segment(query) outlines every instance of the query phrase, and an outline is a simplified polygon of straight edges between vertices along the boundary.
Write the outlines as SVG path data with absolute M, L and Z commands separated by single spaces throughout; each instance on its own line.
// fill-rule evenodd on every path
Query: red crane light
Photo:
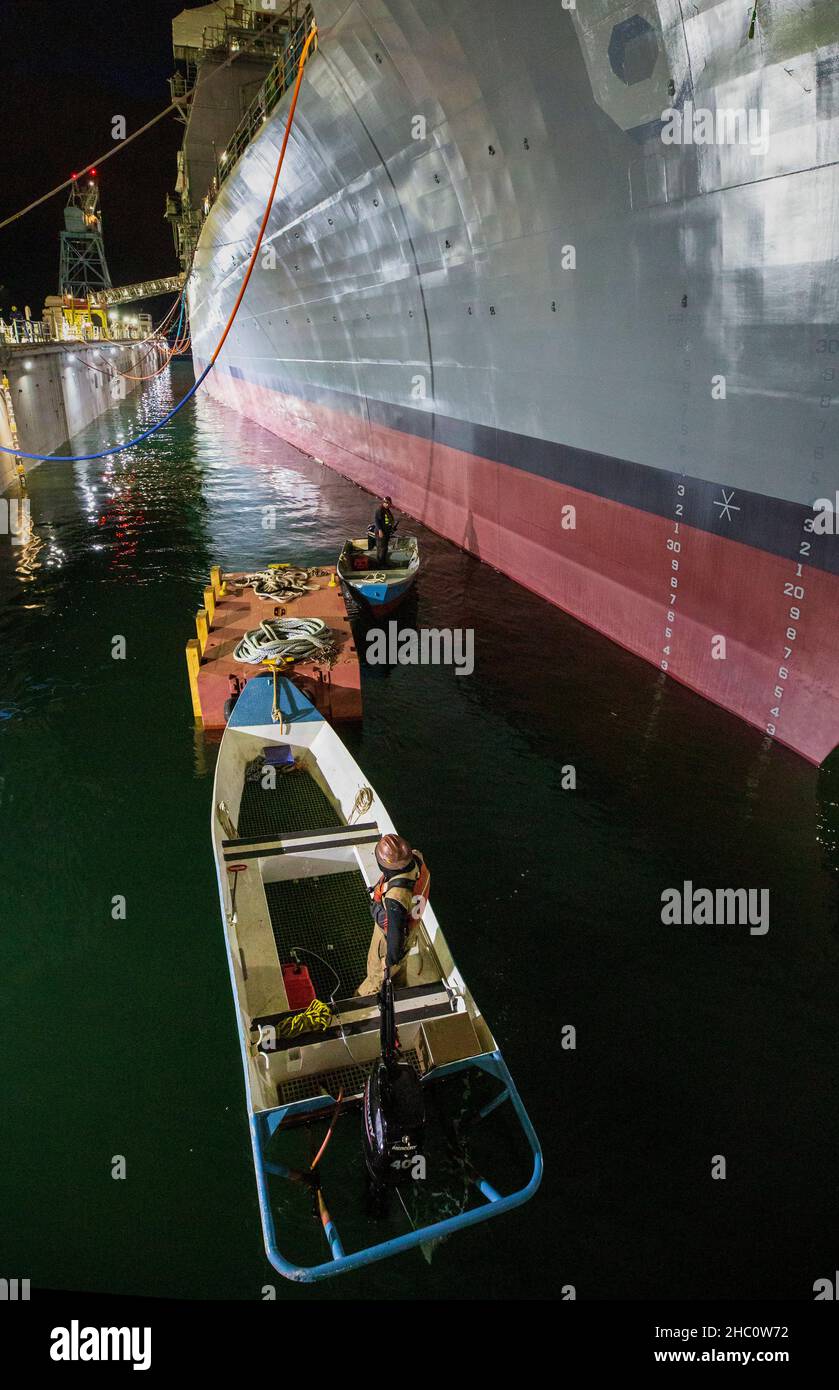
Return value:
M 93 177 L 97 176 L 97 170 L 94 168 L 90 168 L 89 172 Z

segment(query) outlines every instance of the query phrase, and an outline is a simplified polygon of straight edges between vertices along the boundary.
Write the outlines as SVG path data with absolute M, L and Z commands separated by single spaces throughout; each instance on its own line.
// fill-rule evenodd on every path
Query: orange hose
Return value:
M 107 376 L 111 379 L 119 377 L 136 381 L 143 381 L 150 380 L 160 374 L 168 365 L 175 350 L 182 351 L 176 343 L 175 348 L 168 351 L 166 359 L 162 365 L 153 373 L 142 375 L 125 373 L 116 368 L 108 366 L 100 367 L 93 363 L 81 362 L 83 366 Z M 150 352 L 144 355 L 149 356 Z
M 118 376 L 135 380 L 145 380 L 159 374 L 156 372 L 147 377 L 137 376 L 132 376 L 108 365 L 101 367 L 86 361 L 82 358 L 80 363 L 89 370 L 93 370 L 113 378 Z M 158 326 L 155 334 L 160 335 L 171 321 L 178 306 L 181 296 L 179 295 Z M 142 355 L 136 365 L 138 365 L 151 355 L 154 347 L 150 347 L 148 351 Z M 153 335 L 145 340 L 139 340 L 136 345 L 141 347 L 154 341 Z M 164 366 L 168 365 L 168 359 Z M 98 349 L 101 355 L 102 350 Z
M 111 375 L 136 381 L 150 380 L 159 375 L 166 369 L 175 353 L 184 350 L 179 344 L 181 340 L 177 341 L 162 365 L 150 374 L 140 375 L 122 372 L 117 368 L 107 368 Z M 161 322 L 157 330 L 158 337 L 172 319 L 182 296 L 179 294 L 170 310 Z M 139 359 L 138 365 L 150 355 L 153 349 L 152 348 Z M 151 342 L 151 338 L 145 340 L 140 344 Z M 184 336 L 183 342 L 188 341 L 188 335 Z M 98 368 L 94 370 L 103 370 Z
M 232 327 L 242 301 L 260 250 L 271 213 L 271 209 L 274 205 L 274 198 L 282 170 L 282 166 L 284 161 L 294 118 L 294 112 L 297 106 L 297 98 L 300 92 L 300 84 L 303 79 L 303 72 L 311 45 L 318 36 L 318 26 L 313 22 L 300 55 L 300 62 L 297 66 L 297 76 L 286 122 L 285 134 L 283 133 L 282 144 L 274 174 L 274 180 L 271 184 L 271 189 L 257 236 L 244 277 L 234 304 L 221 336 L 210 359 L 210 366 L 214 365 L 219 353 L 224 346 Z M 188 335 L 173 344 L 169 351 L 163 365 L 146 375 L 138 375 L 124 371 L 120 371 L 116 368 L 104 367 L 97 367 L 96 364 L 83 361 L 83 366 L 88 367 L 90 371 L 96 371 L 109 377 L 121 377 L 129 381 L 153 381 L 154 377 L 159 377 L 166 370 L 175 354 L 185 352 L 192 342 L 192 335 Z M 332 1135 L 332 1129 L 330 1129 L 321 1147 L 322 1153 Z M 167 318 L 174 316 L 177 299 Z M 186 285 L 182 292 L 186 294 Z M 143 355 L 150 357 L 150 352 Z M 338 1110 L 335 1117 L 338 1118 Z
M 98 370 L 110 376 L 112 379 L 117 377 L 139 382 L 150 380 L 160 374 L 168 366 L 175 349 L 169 351 L 165 360 L 162 365 L 150 374 L 135 374 L 123 372 L 117 368 L 106 367 L 101 369 L 92 364 L 94 370 Z M 150 356 L 151 351 L 144 356 Z
M 181 109 L 185 104 L 185 99 L 177 98 L 144 125 L 116 144 L 104 153 L 86 163 L 78 161 L 76 166 L 82 174 L 91 171 L 128 146 L 170 112 Z M 52 197 L 75 184 L 79 175 L 72 175 L 71 177 L 0 222 L 0 231 Z M 232 52 L 229 57 L 209 74 L 202 83 L 202 90 L 219 74 L 231 66 L 238 56 L 238 52 Z M 272 32 L 282 19 L 281 14 L 265 26 L 264 33 Z
M 284 159 L 295 111 L 304 68 L 310 46 L 317 36 L 317 27 L 314 21 L 301 53 L 292 101 L 289 109 L 284 136 L 270 193 L 258 234 L 244 279 L 232 310 L 219 341 L 210 359 L 210 365 L 215 364 L 237 314 L 251 276 L 269 219 Z
M 337 1100 L 332 1120 L 326 1135 L 317 1153 L 310 1166 L 310 1171 L 314 1171 L 328 1144 L 332 1136 L 342 1104 L 344 1092 L 341 1087 Z
M 163 363 L 153 373 L 142 375 L 121 372 L 117 374 L 126 379 L 137 381 L 145 381 L 153 379 L 164 371 L 170 364 L 174 356 L 184 352 L 191 343 L 191 335 L 188 334 L 184 337 L 176 341 L 171 347 Z
M 257 237 L 244 278 L 233 307 L 221 336 L 210 359 L 210 366 L 215 363 L 231 329 L 249 283 L 268 223 L 280 177 L 295 112 L 304 69 L 310 48 L 317 36 L 317 25 L 313 23 L 302 50 L 292 99 L 287 118 L 285 130 L 271 189 Z M 159 375 L 167 368 L 176 352 L 183 352 L 191 339 L 184 339 L 184 345 L 175 344 L 170 351 L 166 360 L 155 372 L 144 376 L 120 372 L 115 368 L 112 374 L 136 381 L 150 380 Z
M 191 344 L 191 335 L 188 331 L 169 348 L 165 360 L 156 370 L 148 374 L 141 374 L 125 373 L 116 368 L 100 368 L 92 364 L 85 364 L 95 370 L 111 375 L 138 382 L 151 380 L 160 375 L 167 368 L 174 356 L 181 354 L 187 350 Z M 150 355 L 151 349 L 139 360 L 141 361 Z

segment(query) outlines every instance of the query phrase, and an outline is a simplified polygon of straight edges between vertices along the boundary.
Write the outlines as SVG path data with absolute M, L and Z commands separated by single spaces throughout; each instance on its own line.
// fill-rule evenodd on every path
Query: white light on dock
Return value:
M 31 370 L 33 365 L 32 360 L 28 359 L 23 362 L 24 370 Z
M 75 355 L 71 353 L 66 355 L 66 362 L 70 364 L 75 363 L 77 359 Z

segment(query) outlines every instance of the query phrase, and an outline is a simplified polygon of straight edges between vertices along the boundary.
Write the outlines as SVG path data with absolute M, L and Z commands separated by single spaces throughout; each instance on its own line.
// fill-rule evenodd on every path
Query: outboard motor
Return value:
M 363 1121 L 363 1141 L 369 1193 L 374 1206 L 382 1210 L 386 1202 L 388 1187 L 396 1184 L 402 1176 L 410 1174 L 414 1160 L 421 1151 L 425 1124 L 425 1102 L 420 1080 L 410 1063 L 399 1060 L 392 981 L 387 970 L 379 999 L 381 1018 L 381 1056 L 372 1069 L 365 1084 L 362 1109 Z

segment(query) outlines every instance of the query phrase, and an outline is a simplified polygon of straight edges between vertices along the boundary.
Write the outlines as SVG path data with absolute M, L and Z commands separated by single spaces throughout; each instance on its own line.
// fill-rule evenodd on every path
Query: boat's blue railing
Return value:
M 297 1282 L 316 1282 L 393 1256 L 487 1220 L 521 1205 L 534 1195 L 541 1181 L 543 1166 L 541 1147 L 526 1110 L 500 1052 L 496 1051 L 439 1067 L 429 1079 L 434 1081 L 468 1068 L 478 1067 L 499 1079 L 503 1088 L 479 1113 L 481 1119 L 507 1099 L 513 1106 L 532 1153 L 533 1163 L 531 1175 L 526 1185 L 510 1194 L 500 1195 L 483 1176 L 474 1174 L 473 1184 L 486 1200 L 483 1205 L 349 1254 L 344 1252 L 338 1232 L 330 1219 L 322 1221 L 332 1258 L 314 1266 L 296 1265 L 286 1259 L 279 1250 L 268 1188 L 268 1175 L 291 1176 L 289 1169 L 265 1158 L 264 1146 L 280 1128 L 290 1110 L 298 1116 L 335 1106 L 335 1099 L 323 1095 L 251 1116 L 251 1131 L 260 1208 L 266 1250 L 271 1264 L 284 1277 Z

